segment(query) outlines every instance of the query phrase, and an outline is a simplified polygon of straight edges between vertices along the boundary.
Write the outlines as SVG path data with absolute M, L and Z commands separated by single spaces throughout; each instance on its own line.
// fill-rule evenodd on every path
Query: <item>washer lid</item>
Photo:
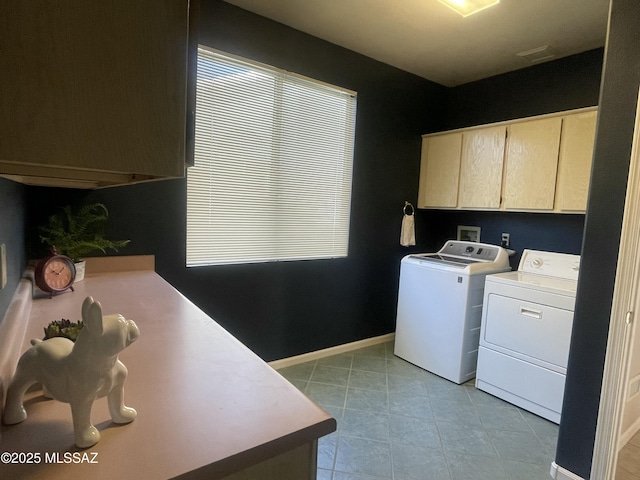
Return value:
M 436 253 L 430 254 L 420 254 L 410 255 L 410 257 L 422 261 L 431 262 L 459 268 L 464 268 L 469 265 L 474 263 L 481 262 L 480 260 L 465 258 L 459 258 L 445 255 L 441 255 Z
M 485 274 L 510 270 L 508 254 L 504 248 L 494 245 L 475 242 L 450 240 L 436 253 L 412 254 L 405 257 L 403 261 L 441 268 L 450 268 L 458 270 L 465 274 Z

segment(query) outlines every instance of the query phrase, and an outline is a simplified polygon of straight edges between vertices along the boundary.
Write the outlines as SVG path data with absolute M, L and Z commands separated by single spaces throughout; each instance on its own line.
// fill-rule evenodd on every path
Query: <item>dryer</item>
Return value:
M 580 257 L 575 255 L 532 250 L 524 250 L 518 271 L 486 276 L 476 378 L 476 387 L 556 423 L 560 420 L 572 325 Z
M 475 242 L 450 240 L 436 253 L 406 255 L 401 261 L 394 354 L 420 367 L 458 384 L 462 383 L 474 377 L 476 369 L 484 284 L 487 274 L 510 270 L 507 251 L 499 246 Z

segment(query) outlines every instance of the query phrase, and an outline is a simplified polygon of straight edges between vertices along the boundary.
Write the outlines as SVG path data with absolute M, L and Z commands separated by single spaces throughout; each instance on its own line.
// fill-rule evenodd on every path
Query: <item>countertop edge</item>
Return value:
M 292 450 L 301 445 L 315 442 L 319 438 L 334 432 L 337 428 L 336 420 L 329 414 L 308 398 L 310 409 L 320 409 L 327 415 L 318 415 L 309 421 L 308 425 L 286 434 L 222 458 L 217 458 L 207 465 L 193 465 L 193 469 L 184 471 L 174 478 L 186 479 L 193 478 L 222 478 L 273 457 Z M 22 327 L 13 331 L 10 354 L 0 358 L 0 375 L 7 372 L 6 388 L 22 351 L 25 347 L 25 339 L 29 329 L 28 324 L 32 323 L 32 304 L 40 292 L 33 286 L 32 277 L 26 275 L 19 287 L 21 295 L 14 308 L 17 320 L 24 319 L 25 315 L 29 318 L 29 322 L 21 321 L 11 323 Z M 94 278 L 118 278 L 121 274 L 127 277 L 133 275 L 137 278 L 153 278 L 145 275 L 150 274 L 159 281 L 163 283 L 179 296 L 200 312 L 199 317 L 206 317 L 217 325 L 217 323 L 156 272 L 145 267 L 137 270 L 129 271 L 116 270 L 111 272 L 89 274 L 85 282 Z M 238 343 L 255 357 L 256 365 L 258 360 L 271 370 L 276 371 L 225 330 L 230 341 Z M 0 376 L 0 399 L 4 401 L 5 390 L 2 383 L 5 379 Z M 149 265 L 147 258 L 142 265 Z M 0 328 L 8 328 L 3 322 Z M 288 382 L 284 377 L 281 382 Z M 13 362 L 13 366 L 6 366 Z
M 207 478 L 211 480 L 220 479 L 271 458 L 294 449 L 302 444 L 310 443 L 337 430 L 337 421 L 332 417 L 321 422 L 267 444 L 260 445 L 250 450 L 228 457 L 213 464 L 207 465 L 174 478 L 173 480 L 195 480 L 203 478 Z

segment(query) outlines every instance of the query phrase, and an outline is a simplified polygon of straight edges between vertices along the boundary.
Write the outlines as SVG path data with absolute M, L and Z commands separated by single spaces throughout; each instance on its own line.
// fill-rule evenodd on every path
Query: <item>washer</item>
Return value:
M 507 251 L 499 246 L 474 242 L 450 240 L 436 253 L 406 255 L 401 262 L 394 354 L 424 369 L 458 384 L 465 382 L 475 376 L 482 309 L 484 282 L 488 274 L 510 270 Z
M 580 257 L 576 255 L 530 250 L 524 250 L 517 272 L 490 275 L 486 278 L 476 384 L 477 388 L 507 401 L 556 423 L 560 421 L 579 267 Z

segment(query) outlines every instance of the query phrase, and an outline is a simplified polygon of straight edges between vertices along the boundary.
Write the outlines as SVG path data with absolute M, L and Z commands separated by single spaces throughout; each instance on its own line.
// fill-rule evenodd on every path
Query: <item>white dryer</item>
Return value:
M 394 354 L 420 367 L 456 383 L 462 383 L 474 377 L 476 369 L 484 284 L 484 279 L 488 274 L 510 270 L 507 251 L 499 246 L 474 242 L 450 240 L 436 253 L 406 255 L 401 262 Z
M 475 387 L 559 424 L 560 419 L 573 318 L 580 257 L 576 255 L 530 250 L 524 250 L 518 271 L 486 276 L 481 331 Z

